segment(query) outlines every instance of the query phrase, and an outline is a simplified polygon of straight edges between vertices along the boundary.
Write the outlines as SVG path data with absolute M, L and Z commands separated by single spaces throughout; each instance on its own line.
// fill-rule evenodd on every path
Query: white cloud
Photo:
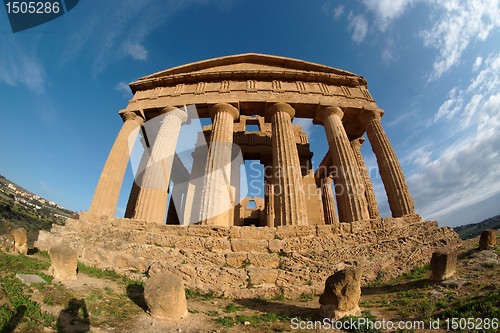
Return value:
M 114 87 L 114 91 L 115 90 L 122 93 L 123 97 L 127 98 L 130 97 L 131 97 L 132 94 L 129 86 L 126 82 L 122 81 L 121 81 Z
M 0 63 L 0 81 L 8 85 L 13 86 L 21 85 L 26 87 L 37 93 L 43 93 L 46 80 L 46 74 L 44 69 L 37 57 L 29 54 L 23 50 L 15 43 L 7 40 L 0 45 L 0 59 L 3 59 Z
M 482 57 L 478 56 L 475 61 L 473 67 L 473 71 L 477 71 L 480 67 L 482 63 L 483 60 Z
M 500 26 L 500 17 L 499 0 L 469 0 L 465 1 L 455 0 L 444 1 L 438 0 L 434 0 L 437 9 L 441 12 L 437 21 L 431 28 L 424 30 L 421 34 L 424 44 L 424 46 L 437 49 L 439 54 L 433 65 L 433 72 L 430 76 L 430 81 L 440 77 L 459 62 L 463 53 L 467 48 L 471 42 L 478 40 L 483 42 L 488 37 L 492 30 Z
M 416 1 L 414 0 L 363 0 L 364 5 L 377 16 L 378 21 L 380 30 L 385 31 L 389 24 L 396 19 L 401 16 L 410 5 Z
M 342 6 L 337 6 L 333 11 L 333 17 L 336 21 L 340 19 L 344 13 L 344 7 Z
M 124 52 L 128 55 L 130 55 L 133 59 L 140 60 L 146 60 L 148 57 L 148 52 L 140 43 L 128 41 L 124 44 Z
M 500 53 L 487 57 L 477 69 L 481 71 L 472 79 L 467 87 L 456 87 L 449 91 L 447 100 L 441 105 L 434 118 L 434 126 L 444 126 L 453 128 L 454 135 L 452 143 L 440 153 L 434 152 L 430 153 L 426 150 L 417 151 L 418 159 L 414 159 L 413 165 L 419 170 L 407 179 L 416 203 L 416 207 L 420 207 L 420 213 L 428 218 L 439 219 L 448 216 L 459 210 L 486 200 L 500 193 L 500 138 L 498 134 L 500 130 L 500 93 L 497 88 L 500 84 Z M 446 140 L 437 136 L 437 140 Z M 441 142 L 436 141 L 436 146 Z
M 359 43 L 361 43 L 365 39 L 368 32 L 368 22 L 363 15 L 353 15 L 351 12 L 348 17 L 348 29 L 352 34 L 351 36 L 354 42 Z

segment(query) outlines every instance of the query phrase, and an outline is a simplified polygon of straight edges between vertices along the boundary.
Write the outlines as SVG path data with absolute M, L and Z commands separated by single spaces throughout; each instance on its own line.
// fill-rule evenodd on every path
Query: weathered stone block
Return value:
M 283 250 L 284 242 L 283 240 L 275 239 L 271 239 L 273 240 L 269 240 L 269 245 L 268 243 L 269 249 L 272 253 L 273 252 L 277 253 Z
M 239 268 L 244 266 L 248 258 L 246 253 L 228 253 L 225 255 L 226 261 L 226 265 L 230 267 L 235 267 Z
M 149 313 L 155 318 L 176 320 L 186 317 L 188 313 L 183 280 L 179 276 L 166 272 L 159 272 L 159 273 L 152 275 L 146 282 L 144 290 L 144 297 L 149 309 Z
M 254 285 L 271 284 L 275 285 L 278 273 L 279 272 L 275 269 L 259 268 L 248 268 L 248 274 L 250 281 L 248 282 Z
M 360 315 L 359 303 L 361 292 L 361 269 L 358 267 L 350 267 L 337 272 L 328 278 L 325 283 L 325 289 L 319 300 L 320 305 L 320 313 L 323 317 L 337 320 L 343 317 L 351 315 Z
M 199 225 L 191 225 L 187 227 L 187 235 L 189 236 L 208 237 L 228 237 L 230 233 L 230 228 L 228 227 L 219 226 Z
M 238 234 L 239 238 L 244 239 L 248 239 L 269 240 L 274 239 L 275 235 L 275 228 L 265 227 L 239 227 L 239 231 Z
M 77 254 L 69 245 L 65 244 L 60 244 L 50 248 L 49 253 L 51 261 L 51 265 L 49 269 L 49 273 L 53 276 L 55 280 L 68 281 L 77 279 Z
M 451 250 L 447 251 L 437 251 L 432 254 L 431 263 L 430 262 L 431 270 L 431 279 L 437 281 L 442 281 L 447 279 L 454 275 L 456 271 L 457 263 L 457 250 Z
M 495 248 L 496 244 L 496 235 L 495 230 L 491 229 L 485 229 L 481 234 L 479 242 L 479 249 L 481 250 L 485 250 Z
M 241 239 L 231 239 L 231 247 L 232 251 L 237 252 L 267 252 L 268 246 L 268 241 L 263 240 Z
M 248 255 L 248 259 L 250 264 L 256 267 L 267 268 L 277 268 L 279 264 L 279 258 L 278 254 L 274 253 L 249 253 Z
M 315 236 L 316 234 L 316 227 L 314 226 L 286 225 L 288 226 L 280 226 L 276 228 L 276 237 L 280 239 L 283 239 L 295 237 L 300 237 Z
M 14 251 L 15 251 L 22 254 L 27 254 L 28 249 L 27 242 L 27 233 L 25 228 L 21 227 L 10 231 L 10 235 L 13 239 L 14 241 Z

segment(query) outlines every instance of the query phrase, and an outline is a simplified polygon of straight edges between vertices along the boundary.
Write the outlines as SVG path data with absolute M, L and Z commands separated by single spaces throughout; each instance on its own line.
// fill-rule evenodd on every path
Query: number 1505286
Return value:
M 61 10 L 59 1 L 53 2 L 49 1 L 45 2 L 39 1 L 12 1 L 5 4 L 8 14 L 58 14 Z

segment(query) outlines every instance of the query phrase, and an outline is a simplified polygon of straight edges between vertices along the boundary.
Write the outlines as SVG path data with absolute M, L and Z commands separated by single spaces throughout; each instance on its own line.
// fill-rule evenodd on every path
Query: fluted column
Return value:
M 400 217 L 405 215 L 414 214 L 414 204 L 405 179 L 402 169 L 392 146 L 385 132 L 380 123 L 380 120 L 383 114 L 382 110 L 376 111 L 362 109 L 360 116 L 362 121 L 366 126 L 366 132 L 370 141 L 373 150 L 377 159 L 379 170 L 386 192 L 393 217 Z
M 371 219 L 380 218 L 379 213 L 378 206 L 369 173 L 360 150 L 362 143 L 366 140 L 362 137 L 351 141 L 351 145 L 358 164 L 359 169 L 365 186 L 365 195 L 367 202 L 369 214 Z
M 205 181 L 203 190 L 200 217 L 202 224 L 212 225 L 229 226 L 233 225 L 234 213 L 234 201 L 233 192 L 231 189 L 231 173 L 232 151 L 234 121 L 239 117 L 239 112 L 233 105 L 222 103 L 211 106 L 210 115 L 213 121 L 211 137 L 205 171 Z
M 105 164 L 98 183 L 90 206 L 89 213 L 99 216 L 103 216 L 114 217 L 123 181 L 130 155 L 129 143 L 133 144 L 137 137 L 140 127 L 143 123 L 143 119 L 132 112 L 127 112 L 123 115 L 124 123 L 112 147 Z
M 324 214 L 325 224 L 330 225 L 339 223 L 338 220 L 336 211 L 334 198 L 332 186 L 332 177 L 327 177 L 322 179 L 321 184 L 321 192 Z
M 147 146 L 145 138 L 141 138 L 141 143 L 143 147 L 143 153 L 138 167 L 136 171 L 130 192 L 124 216 L 126 218 L 133 218 L 136 208 L 138 196 L 140 192 L 144 170 L 149 159 L 149 147 Z
M 306 202 L 298 153 L 291 121 L 295 114 L 295 110 L 289 105 L 285 103 L 275 103 L 266 110 L 266 116 L 271 119 L 272 130 L 273 167 L 275 175 L 274 198 L 275 226 L 292 225 L 307 225 Z
M 168 107 L 163 110 L 165 112 L 158 121 L 163 121 L 156 136 L 146 168 L 144 173 L 140 191 L 138 196 L 134 219 L 163 224 L 165 223 L 167 202 L 168 198 L 168 190 L 174 156 L 180 130 L 182 124 L 187 118 L 186 112 L 177 108 Z
M 364 184 L 351 146 L 341 120 L 343 116 L 343 111 L 338 107 L 327 107 L 317 112 L 315 119 L 318 122 L 323 124 L 327 137 L 332 163 L 335 169 L 334 179 L 336 187 L 338 208 L 341 222 L 350 222 L 369 219 L 369 216 L 366 199 L 364 193 Z
M 264 164 L 264 195 L 265 203 L 266 221 L 266 225 L 270 227 L 274 227 L 275 214 L 274 211 L 274 171 L 272 163 L 272 159 L 270 160 L 266 160 Z

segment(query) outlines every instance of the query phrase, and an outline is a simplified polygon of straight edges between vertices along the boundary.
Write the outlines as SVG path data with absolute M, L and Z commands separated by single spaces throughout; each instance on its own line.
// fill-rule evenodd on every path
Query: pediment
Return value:
M 358 76 L 350 72 L 327 66 L 301 60 L 290 58 L 268 55 L 252 53 L 242 54 L 210 59 L 179 66 L 152 74 L 141 78 L 139 81 L 169 77 L 180 75 L 197 74 L 215 72 L 225 72 L 238 71 L 242 72 L 249 71 L 271 71 L 269 72 L 281 71 L 294 72 L 292 71 L 302 72 L 306 71 L 332 74 L 344 76 Z

